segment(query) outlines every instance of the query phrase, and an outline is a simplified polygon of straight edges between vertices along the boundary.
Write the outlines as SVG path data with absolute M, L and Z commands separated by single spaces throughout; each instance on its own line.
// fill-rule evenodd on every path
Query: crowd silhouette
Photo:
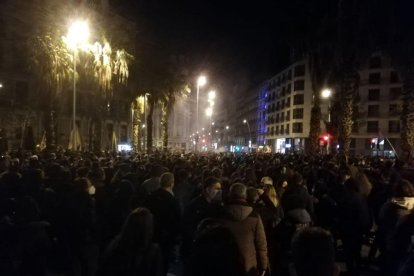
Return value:
M 376 157 L 358 157 L 347 159 L 339 155 L 308 156 L 301 154 L 272 154 L 190 153 L 185 155 L 159 152 L 153 154 L 81 153 L 62 152 L 37 154 L 13 152 L 0 157 L 0 275 L 79 275 L 92 276 L 129 275 L 158 276 L 162 275 L 205 276 L 215 275 L 276 276 L 396 275 L 401 276 L 414 275 L 414 170 L 399 160 Z

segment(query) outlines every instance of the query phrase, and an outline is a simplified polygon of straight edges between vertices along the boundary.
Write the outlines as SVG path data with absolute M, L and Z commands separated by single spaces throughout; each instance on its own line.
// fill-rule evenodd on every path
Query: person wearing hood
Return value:
M 200 222 L 207 218 L 217 218 L 221 215 L 222 211 L 222 188 L 221 183 L 219 179 L 214 177 L 208 177 L 204 182 L 203 188 L 203 192 L 197 197 L 193 199 L 185 209 L 184 211 L 182 229 L 183 227 L 183 243 L 181 248 L 181 252 L 185 258 L 188 254 L 192 246 L 194 238 L 194 235 Z
M 394 186 L 393 195 L 390 200 L 387 201 L 380 210 L 378 226 L 379 245 L 384 262 L 385 269 L 391 269 L 392 266 L 390 258 L 391 251 L 393 247 L 393 239 L 398 221 L 410 214 L 411 211 L 414 210 L 414 187 L 411 182 L 405 180 L 401 180 Z
M 247 196 L 247 189 L 245 185 L 241 183 L 233 183 L 229 190 L 229 202 L 227 206 L 225 206 L 225 215 L 219 220 L 222 224 L 222 225 L 230 230 L 234 236 L 242 255 L 243 262 L 246 273 L 253 276 L 264 275 L 264 274 L 268 267 L 267 242 L 263 224 L 259 214 L 253 211 L 253 208 L 248 205 L 246 200 Z
M 379 232 L 383 239 L 381 245 L 382 249 L 386 251 L 388 247 L 389 249 L 391 239 L 398 221 L 402 218 L 410 213 L 410 211 L 414 209 L 414 189 L 413 184 L 406 180 L 400 180 L 394 188 L 392 198 L 386 202 L 383 206 L 380 211 L 379 218 Z

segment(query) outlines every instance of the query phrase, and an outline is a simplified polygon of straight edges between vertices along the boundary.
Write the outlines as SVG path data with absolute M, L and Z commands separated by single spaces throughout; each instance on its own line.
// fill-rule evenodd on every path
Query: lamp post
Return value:
M 196 110 L 196 130 L 199 126 L 199 93 L 200 87 L 204 86 L 205 85 L 207 81 L 205 76 L 199 76 L 197 80 L 197 85 Z M 198 142 L 199 138 L 197 134 L 195 146 L 195 151 L 199 150 L 198 149 Z
M 252 142 L 251 133 L 250 126 L 248 120 L 244 119 L 243 122 L 243 123 L 247 125 L 249 134 L 249 140 L 248 147 L 250 153 L 250 146 Z
M 331 120 L 331 106 L 330 99 L 332 94 L 332 90 L 327 88 L 325 89 L 323 89 L 321 93 L 322 98 L 327 99 L 328 99 L 328 122 L 332 121 Z
M 75 152 L 77 148 L 76 125 L 76 62 L 77 50 L 79 46 L 86 44 L 89 37 L 89 27 L 86 21 L 78 20 L 73 22 L 70 26 L 68 31 L 67 38 L 68 45 L 73 51 L 73 116 L 72 121 L 73 119 L 72 126 L 72 147 Z
M 331 100 L 332 90 L 328 88 L 324 88 L 321 93 L 321 97 L 328 100 L 328 123 L 332 122 L 331 121 Z M 327 152 L 329 155 L 330 147 L 330 138 L 328 133 L 327 145 Z
M 146 135 L 145 131 L 146 127 L 146 106 L 147 96 L 151 96 L 150 95 L 149 93 L 145 93 L 144 96 L 144 116 L 143 133 L 143 150 L 145 153 L 146 147 Z

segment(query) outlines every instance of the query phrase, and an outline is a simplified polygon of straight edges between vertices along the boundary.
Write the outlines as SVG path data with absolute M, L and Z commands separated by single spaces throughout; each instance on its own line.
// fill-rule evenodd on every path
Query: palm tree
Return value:
M 181 99 L 187 97 L 189 90 L 188 86 L 183 86 L 184 82 L 182 80 L 176 79 L 176 82 L 171 84 L 175 84 L 175 88 L 171 87 L 163 96 L 161 99 L 161 116 L 161 122 L 163 133 L 162 131 L 163 150 L 167 152 L 168 144 L 168 140 L 169 124 L 168 122 L 174 106 L 178 99 Z
M 390 54 L 393 65 L 399 73 L 403 84 L 402 91 L 402 110 L 400 120 L 401 118 L 401 148 L 405 154 L 405 157 L 407 161 L 411 159 L 413 155 L 414 145 L 414 121 L 412 117 L 414 113 L 414 44 L 413 33 L 414 27 L 411 18 L 411 14 L 403 2 L 393 1 L 392 2 L 391 6 L 387 6 L 388 14 L 390 14 L 390 20 L 386 20 L 392 27 L 388 33 L 387 40 L 385 46 L 385 50 Z
M 38 36 L 31 40 L 30 57 L 31 70 L 38 81 L 38 86 L 41 91 L 41 97 L 39 98 L 46 100 L 41 103 L 45 122 L 46 140 L 46 148 L 49 150 L 53 150 L 56 145 L 56 136 L 55 132 L 56 124 L 55 118 L 56 110 L 55 102 L 62 92 L 63 87 L 73 74 L 72 67 L 71 55 L 61 39 L 55 35 L 50 33 L 43 36 Z

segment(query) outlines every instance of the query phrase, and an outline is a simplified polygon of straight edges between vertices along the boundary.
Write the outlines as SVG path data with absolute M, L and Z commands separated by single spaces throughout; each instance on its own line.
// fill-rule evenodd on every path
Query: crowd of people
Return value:
M 347 159 L 339 155 L 310 156 L 295 154 L 179 154 L 162 153 L 125 155 L 59 152 L 35 154 L 17 152 L 1 156 L 0 165 L 0 275 L 83 275 L 88 276 L 125 275 L 159 276 L 169 274 L 189 276 L 203 275 L 306 276 L 366 275 L 367 271 L 374 271 L 372 275 L 414 276 L 414 174 L 402 161 L 382 158 L 358 157 Z M 370 252 L 361 258 L 362 247 L 368 248 Z

